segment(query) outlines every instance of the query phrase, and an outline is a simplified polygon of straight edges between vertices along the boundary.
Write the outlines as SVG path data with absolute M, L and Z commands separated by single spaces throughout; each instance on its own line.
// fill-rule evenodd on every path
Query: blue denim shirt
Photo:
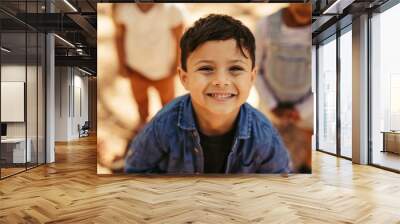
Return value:
M 195 123 L 190 95 L 185 95 L 177 98 L 169 104 L 165 106 L 139 134 L 135 137 L 129 146 L 128 154 L 125 161 L 125 172 L 130 173 L 162 173 L 187 174 L 204 173 L 204 158 L 202 149 L 200 143 L 199 133 L 196 127 Z M 246 103 L 241 106 L 236 131 L 232 148 L 227 158 L 226 173 L 288 173 L 290 161 L 288 153 L 276 131 L 266 117 L 250 105 Z

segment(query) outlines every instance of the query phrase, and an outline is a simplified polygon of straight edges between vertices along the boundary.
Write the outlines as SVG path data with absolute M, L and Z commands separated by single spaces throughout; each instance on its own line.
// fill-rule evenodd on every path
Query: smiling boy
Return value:
M 207 17 L 200 19 L 189 29 L 185 33 L 180 41 L 181 53 L 181 67 L 177 69 L 182 83 L 189 94 L 179 97 L 162 109 L 134 140 L 130 145 L 125 165 L 125 171 L 129 173 L 278 173 L 288 173 L 290 161 L 287 151 L 277 133 L 265 116 L 245 102 L 256 77 L 255 60 L 255 42 L 254 37 L 250 30 L 239 21 L 229 16 L 212 14 Z

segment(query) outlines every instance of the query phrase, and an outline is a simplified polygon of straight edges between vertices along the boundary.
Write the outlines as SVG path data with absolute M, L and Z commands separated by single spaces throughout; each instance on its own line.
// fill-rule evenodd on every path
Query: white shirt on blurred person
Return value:
M 115 19 L 118 23 L 125 25 L 126 29 L 125 45 L 126 62 L 128 66 L 138 71 L 142 75 L 151 80 L 160 80 L 170 75 L 171 67 L 176 58 L 176 44 L 171 29 L 183 23 L 183 14 L 181 9 L 176 4 L 156 4 L 147 12 L 141 11 L 136 4 L 117 4 Z

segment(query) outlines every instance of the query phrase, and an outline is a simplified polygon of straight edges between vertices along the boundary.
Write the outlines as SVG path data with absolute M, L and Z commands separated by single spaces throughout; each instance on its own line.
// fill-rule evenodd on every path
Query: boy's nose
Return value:
M 228 75 L 226 74 L 223 73 L 225 72 L 222 72 L 218 73 L 212 83 L 213 85 L 220 86 L 228 86 L 230 84 L 230 80 Z

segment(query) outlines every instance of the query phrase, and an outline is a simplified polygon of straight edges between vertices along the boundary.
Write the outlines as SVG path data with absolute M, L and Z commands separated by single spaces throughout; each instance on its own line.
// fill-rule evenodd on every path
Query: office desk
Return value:
M 400 154 L 400 131 L 384 131 L 380 133 L 383 133 L 383 148 L 382 152 L 390 152 L 398 154 Z
M 7 138 L 5 139 L 1 139 L 1 156 L 6 162 L 7 163 L 20 163 L 31 162 L 31 146 L 32 142 L 30 138 L 27 138 L 27 149 L 25 154 L 25 138 Z

